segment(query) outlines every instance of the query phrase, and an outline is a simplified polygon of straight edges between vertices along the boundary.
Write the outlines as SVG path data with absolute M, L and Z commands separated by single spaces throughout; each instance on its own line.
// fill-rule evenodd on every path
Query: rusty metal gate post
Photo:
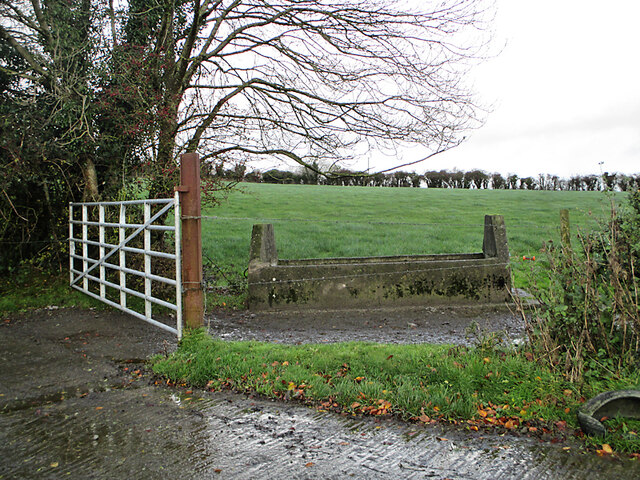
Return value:
M 200 163 L 198 154 L 194 153 L 181 154 L 180 171 L 180 186 L 176 188 L 180 193 L 180 200 L 182 215 L 182 273 L 184 316 L 186 326 L 190 328 L 197 328 L 204 324 L 204 308 L 202 256 L 201 219 L 201 204 Z

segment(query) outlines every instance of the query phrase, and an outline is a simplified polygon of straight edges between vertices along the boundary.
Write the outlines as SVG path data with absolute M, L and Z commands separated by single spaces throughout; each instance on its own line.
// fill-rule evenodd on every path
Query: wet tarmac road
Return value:
M 423 427 L 394 421 L 329 414 L 295 404 L 277 402 L 227 393 L 187 392 L 149 384 L 149 377 L 139 370 L 139 361 L 151 354 L 175 349 L 175 341 L 166 333 L 122 314 L 76 310 L 55 310 L 14 317 L 0 327 L 0 360 L 4 367 L 0 376 L 0 479 L 45 478 L 128 478 L 145 479 L 168 478 L 328 478 L 527 479 L 640 478 L 640 465 L 632 460 L 599 457 L 582 451 L 577 444 L 554 445 L 523 437 L 474 434 L 446 427 Z

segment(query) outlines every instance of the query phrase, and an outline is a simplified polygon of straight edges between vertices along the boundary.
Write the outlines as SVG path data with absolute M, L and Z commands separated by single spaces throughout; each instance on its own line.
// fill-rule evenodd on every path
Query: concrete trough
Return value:
M 258 224 L 253 226 L 248 274 L 248 307 L 252 311 L 277 310 L 369 308 L 384 306 L 473 305 L 503 303 L 510 300 L 509 254 L 504 219 L 499 215 L 486 215 L 485 219 L 483 248 L 481 253 L 345 258 L 286 260 L 278 259 L 273 224 Z

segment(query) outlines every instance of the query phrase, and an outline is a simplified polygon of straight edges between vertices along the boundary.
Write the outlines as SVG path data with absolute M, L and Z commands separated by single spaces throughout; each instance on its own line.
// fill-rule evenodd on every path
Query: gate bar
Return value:
M 172 333 L 181 338 L 183 322 L 182 318 L 181 223 L 179 197 L 177 192 L 172 199 L 141 200 L 122 202 L 91 202 L 83 203 L 73 202 L 69 204 L 70 281 L 71 287 L 107 304 Z M 175 253 L 155 252 L 151 247 L 151 230 L 173 231 L 175 235 Z M 153 256 L 175 260 L 176 270 L 175 280 L 151 273 L 151 260 Z M 176 290 L 176 304 L 152 296 L 151 281 L 157 281 L 174 286 Z M 152 304 L 160 305 L 176 312 L 177 328 L 171 327 L 152 318 Z M 144 219 L 142 224 L 126 224 L 126 205 L 144 205 Z M 144 272 L 126 267 L 126 251 L 144 254 Z M 126 287 L 126 273 L 144 277 L 144 293 Z M 127 294 L 143 299 L 145 305 L 144 314 L 135 311 L 127 306 Z M 106 222 L 105 204 L 119 206 L 119 223 Z M 153 225 L 154 222 L 173 208 L 174 218 L 174 226 Z M 118 229 L 119 246 L 106 242 L 106 228 Z M 126 246 L 128 242 L 141 233 L 144 238 L 144 245 L 142 249 Z M 119 302 L 108 299 L 105 286 L 120 292 Z M 89 206 L 98 206 L 98 222 L 89 220 Z M 118 283 L 107 280 L 106 275 L 107 270 L 119 272 L 120 276 Z M 89 239 L 89 226 L 98 226 L 98 241 Z M 99 248 L 99 258 L 90 258 L 89 253 L 89 245 Z M 89 288 L 89 281 L 99 284 L 99 293 L 92 292 Z M 82 220 L 74 220 L 74 207 L 79 207 Z M 119 264 L 106 262 L 119 251 Z M 152 215 L 151 205 L 163 205 L 158 212 Z M 75 224 L 81 226 L 80 232 L 75 231 Z M 135 230 L 127 235 L 126 228 Z M 75 238 L 79 232 L 81 238 Z

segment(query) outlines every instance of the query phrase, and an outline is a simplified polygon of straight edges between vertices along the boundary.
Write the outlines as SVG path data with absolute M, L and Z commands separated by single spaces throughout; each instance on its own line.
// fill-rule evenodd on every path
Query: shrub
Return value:
M 533 271 L 532 293 L 542 306 L 529 315 L 524 315 L 530 347 L 538 358 L 555 368 L 563 369 L 570 381 L 581 381 L 583 377 L 616 374 L 640 365 L 640 313 L 638 299 L 640 244 L 640 192 L 634 191 L 628 198 L 627 205 L 619 211 L 613 202 L 609 219 L 597 230 L 589 233 L 579 232 L 575 249 L 568 243 L 557 245 L 548 242 L 543 249 L 548 264 Z M 548 282 L 535 282 L 535 276 L 548 277 Z

